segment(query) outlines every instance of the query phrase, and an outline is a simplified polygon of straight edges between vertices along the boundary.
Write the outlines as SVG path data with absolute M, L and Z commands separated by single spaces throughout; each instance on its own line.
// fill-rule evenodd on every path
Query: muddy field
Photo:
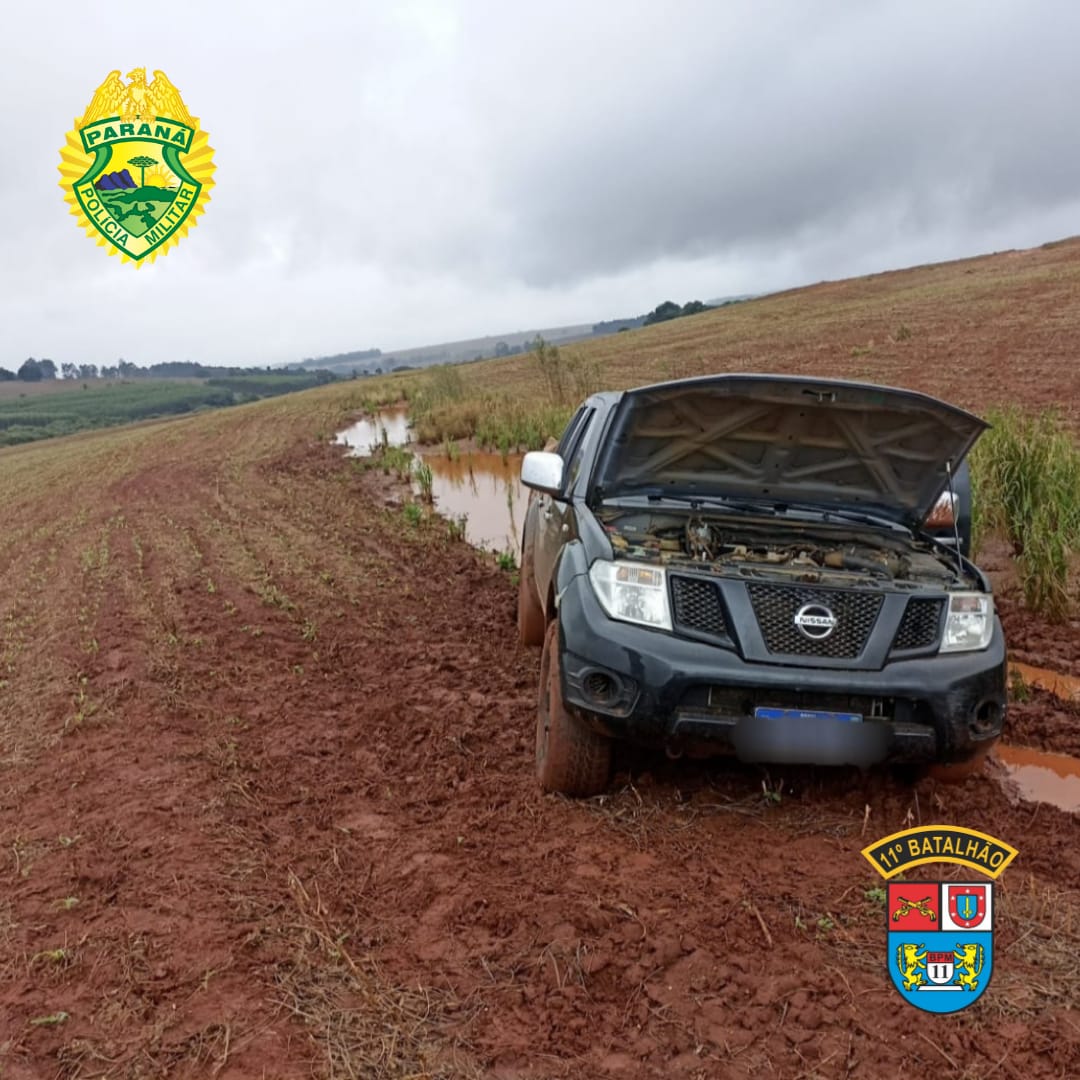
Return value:
M 380 473 L 363 473 L 329 442 L 349 403 L 336 388 L 220 414 L 10 451 L 3 456 L 4 536 L 0 570 L 0 1077 L 166 1077 L 875 1077 L 944 1071 L 964 1078 L 1080 1075 L 1080 862 L 1074 814 L 1020 798 L 997 763 L 963 785 L 903 787 L 887 775 L 626 760 L 609 796 L 581 803 L 540 795 L 531 774 L 537 656 L 515 645 L 512 577 L 447 534 L 440 520 L 408 525 Z M 994 983 L 978 1003 L 955 1018 L 932 1018 L 902 1004 L 887 980 L 881 884 L 858 852 L 869 841 L 910 824 L 937 820 L 986 830 L 1020 849 L 999 885 Z M 1048 750 L 1077 751 L 1077 709 L 1033 688 L 1017 713 L 1017 739 Z M 1076 628 L 1047 629 L 1018 614 L 1030 663 L 1079 654 Z M 1072 653 L 1040 651 L 1040 634 Z

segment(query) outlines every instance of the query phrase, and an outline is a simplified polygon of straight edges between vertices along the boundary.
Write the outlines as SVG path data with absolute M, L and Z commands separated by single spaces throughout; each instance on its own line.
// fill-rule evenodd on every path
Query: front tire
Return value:
M 536 770 L 541 787 L 545 790 L 575 797 L 587 797 L 602 793 L 607 787 L 611 776 L 612 754 L 611 740 L 593 731 L 565 702 L 562 695 L 558 620 L 554 618 L 548 626 L 544 639 L 541 663 L 536 742 Z
M 544 642 L 546 623 L 545 615 L 536 592 L 530 554 L 523 554 L 519 583 L 517 614 L 517 620 L 519 639 L 523 645 L 532 647 L 541 646 Z

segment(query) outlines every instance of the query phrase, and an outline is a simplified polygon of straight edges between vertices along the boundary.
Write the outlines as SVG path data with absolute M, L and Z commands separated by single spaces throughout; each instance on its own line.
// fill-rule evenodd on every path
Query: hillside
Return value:
M 1029 406 L 1056 405 L 1075 423 L 1080 415 L 1080 239 L 1071 239 L 1024 251 L 1014 251 L 811 286 L 748 301 L 682 319 L 576 344 L 564 350 L 596 368 L 607 389 L 721 371 L 787 372 L 867 380 L 921 390 L 976 410 L 1017 401 Z M 462 379 L 475 391 L 505 392 L 519 399 L 543 393 L 543 379 L 529 356 L 463 366 Z
M 371 349 L 305 359 L 298 366 L 307 369 L 327 369 L 341 375 L 351 374 L 353 370 L 370 373 L 377 368 L 384 372 L 390 372 L 395 366 L 426 367 L 438 364 L 472 361 L 479 357 L 492 357 L 500 347 L 522 350 L 539 335 L 555 343 L 565 343 L 589 338 L 593 332 L 590 324 L 566 326 L 514 331 L 506 333 L 387 351 Z

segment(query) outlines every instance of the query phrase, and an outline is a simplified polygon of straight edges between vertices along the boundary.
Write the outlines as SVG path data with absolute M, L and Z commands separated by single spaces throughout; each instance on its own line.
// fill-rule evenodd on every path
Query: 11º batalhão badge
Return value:
M 892 983 L 905 1001 L 926 1012 L 942 1014 L 959 1012 L 977 1001 L 986 990 L 993 972 L 994 916 L 994 881 L 918 881 L 894 880 L 915 867 L 934 863 L 955 864 L 995 880 L 1017 855 L 1016 849 L 992 836 L 961 826 L 927 825 L 896 832 L 863 849 L 862 854 L 886 881 L 887 967 Z
M 204 211 L 213 182 L 213 151 L 198 119 L 190 114 L 177 89 L 163 72 L 155 69 L 152 82 L 147 82 L 145 67 L 128 72 L 126 85 L 118 69 L 111 72 L 98 88 L 84 114 L 76 120 L 61 152 L 61 186 L 77 222 L 108 252 L 138 265 L 164 254 L 182 239 Z

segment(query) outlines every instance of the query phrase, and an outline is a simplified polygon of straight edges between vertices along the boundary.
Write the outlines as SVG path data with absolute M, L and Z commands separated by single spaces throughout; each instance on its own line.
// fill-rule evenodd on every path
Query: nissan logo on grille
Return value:
M 815 641 L 822 640 L 831 635 L 837 624 L 837 619 L 829 608 L 821 604 L 811 603 L 802 606 L 794 616 L 794 623 L 797 629 L 807 638 Z

